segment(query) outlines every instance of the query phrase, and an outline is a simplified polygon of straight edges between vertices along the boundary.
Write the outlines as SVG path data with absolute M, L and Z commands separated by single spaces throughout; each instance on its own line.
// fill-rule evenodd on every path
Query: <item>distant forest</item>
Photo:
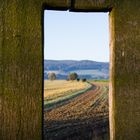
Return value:
M 69 74 L 74 72 L 77 73 L 79 78 L 94 79 L 98 80 L 103 79 L 109 79 L 109 62 L 99 62 L 88 60 L 83 60 L 79 61 L 75 60 L 44 60 L 44 79 L 48 79 L 48 73 L 54 72 L 56 75 L 56 79 L 67 79 L 67 78 Z

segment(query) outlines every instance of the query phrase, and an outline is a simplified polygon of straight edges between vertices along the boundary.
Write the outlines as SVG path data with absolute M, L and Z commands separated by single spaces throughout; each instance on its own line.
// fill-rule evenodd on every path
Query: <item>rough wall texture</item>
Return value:
M 58 9 L 65 10 L 69 9 L 73 11 L 108 11 L 112 10 L 110 13 L 110 25 L 111 39 L 110 43 L 111 51 L 111 60 L 110 105 L 110 128 L 111 140 L 138 140 L 140 137 L 140 93 L 140 62 L 140 15 L 139 17 L 140 9 L 140 1 L 136 0 L 131 1 L 127 0 L 83 0 L 17 0 L 0 0 L 0 125 L 1 123 L 0 132 L 0 140 L 38 140 L 42 138 L 42 97 L 43 89 L 42 85 L 43 71 L 42 65 L 43 59 L 43 36 L 42 34 L 43 8 L 52 9 Z
M 112 133 L 112 138 L 110 139 L 117 140 L 139 140 L 140 138 L 140 14 L 139 16 L 140 10 L 140 1 L 136 0 L 131 1 L 129 0 L 115 0 L 114 7 L 110 15 L 112 25 L 111 28 L 111 37 L 112 59 L 112 67 L 113 65 L 112 74 L 112 101 L 113 101 L 112 105 L 112 109 L 110 112 L 110 117 L 112 114 L 112 118 L 109 123 L 112 123 L 111 127 L 112 131 L 109 133 Z
M 74 2 L 72 4 L 72 9 L 75 11 L 94 11 L 105 12 L 109 11 L 112 7 L 113 2 L 111 1 L 113 0 L 86 0 L 88 1 L 82 0 L 74 0 Z
M 43 6 L 45 6 L 45 8 L 49 9 L 53 10 L 51 9 L 55 9 L 58 10 L 56 9 L 64 10 L 68 10 L 66 9 L 70 8 L 71 4 L 71 0 L 42 0 Z
M 32 1 L 28 0 L 0 0 L 0 140 L 37 140 L 41 139 L 42 129 L 41 131 L 42 109 L 42 55 L 41 32 L 41 5 L 39 1 L 35 0 Z

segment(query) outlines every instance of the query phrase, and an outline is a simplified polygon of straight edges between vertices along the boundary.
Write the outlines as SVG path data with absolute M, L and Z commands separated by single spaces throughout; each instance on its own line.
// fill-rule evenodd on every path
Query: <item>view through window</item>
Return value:
M 76 13 L 65 11 L 45 11 L 44 14 L 44 82 L 44 135 L 45 139 L 50 140 L 109 140 L 109 106 L 108 102 L 109 86 L 109 32 L 108 13 Z

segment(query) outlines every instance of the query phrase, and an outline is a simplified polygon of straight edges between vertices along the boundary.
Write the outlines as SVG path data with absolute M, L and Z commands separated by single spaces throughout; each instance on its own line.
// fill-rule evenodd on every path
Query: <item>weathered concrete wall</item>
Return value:
M 37 140 L 41 139 L 42 135 L 41 125 L 42 119 L 42 50 L 41 19 L 41 5 L 40 1 L 36 0 L 0 0 L 0 140 Z
M 111 65 L 113 66 L 112 71 L 111 81 L 112 83 L 112 92 L 109 94 L 112 94 L 112 110 L 110 110 L 110 117 L 111 115 L 110 123 L 112 123 L 111 127 L 112 131 L 110 132 L 111 134 L 111 140 L 139 140 L 140 138 L 140 14 L 139 16 L 140 10 L 140 1 L 138 0 L 132 0 L 134 1 L 126 0 L 115 0 L 114 7 L 111 13 L 110 12 L 111 30 L 111 41 L 112 59 L 112 63 Z M 111 104 L 111 99 L 110 102 Z
M 92 11 L 105 12 L 109 12 L 107 11 L 111 10 L 113 2 L 111 1 L 113 0 L 86 0 L 88 1 L 82 0 L 74 0 L 74 2 L 72 4 L 72 10 L 77 11 Z
M 111 140 L 138 140 L 140 137 L 140 93 L 140 63 L 140 15 L 139 17 L 140 9 L 140 0 L 134 0 L 132 1 L 126 0 L 52 0 L 0 0 L 0 74 L 0 125 L 1 123 L 0 132 L 0 139 L 3 140 L 38 140 L 42 138 L 42 97 L 43 89 L 42 85 L 43 73 L 43 39 L 42 41 L 43 36 L 42 32 L 43 26 L 43 8 L 65 10 L 69 9 L 72 11 L 103 11 L 103 12 L 112 10 L 110 13 L 110 25 L 111 39 L 110 43 L 111 51 L 111 77 L 110 88 L 111 86 L 110 95 L 110 128 Z
M 42 3 L 44 8 L 46 9 L 50 9 L 53 10 L 51 9 L 62 10 L 68 10 L 71 6 L 71 0 L 42 0 L 42 2 L 40 3 Z

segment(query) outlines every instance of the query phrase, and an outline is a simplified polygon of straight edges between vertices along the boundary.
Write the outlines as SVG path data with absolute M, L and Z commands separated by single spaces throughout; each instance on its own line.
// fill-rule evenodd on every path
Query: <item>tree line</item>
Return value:
M 67 80 L 75 80 L 80 81 L 80 78 L 78 78 L 78 74 L 74 72 L 72 73 L 71 73 L 67 76 Z M 52 81 L 52 80 L 56 80 L 56 74 L 53 72 L 49 73 L 48 74 L 48 79 Z M 83 78 L 82 81 L 85 82 L 86 80 L 86 78 Z

